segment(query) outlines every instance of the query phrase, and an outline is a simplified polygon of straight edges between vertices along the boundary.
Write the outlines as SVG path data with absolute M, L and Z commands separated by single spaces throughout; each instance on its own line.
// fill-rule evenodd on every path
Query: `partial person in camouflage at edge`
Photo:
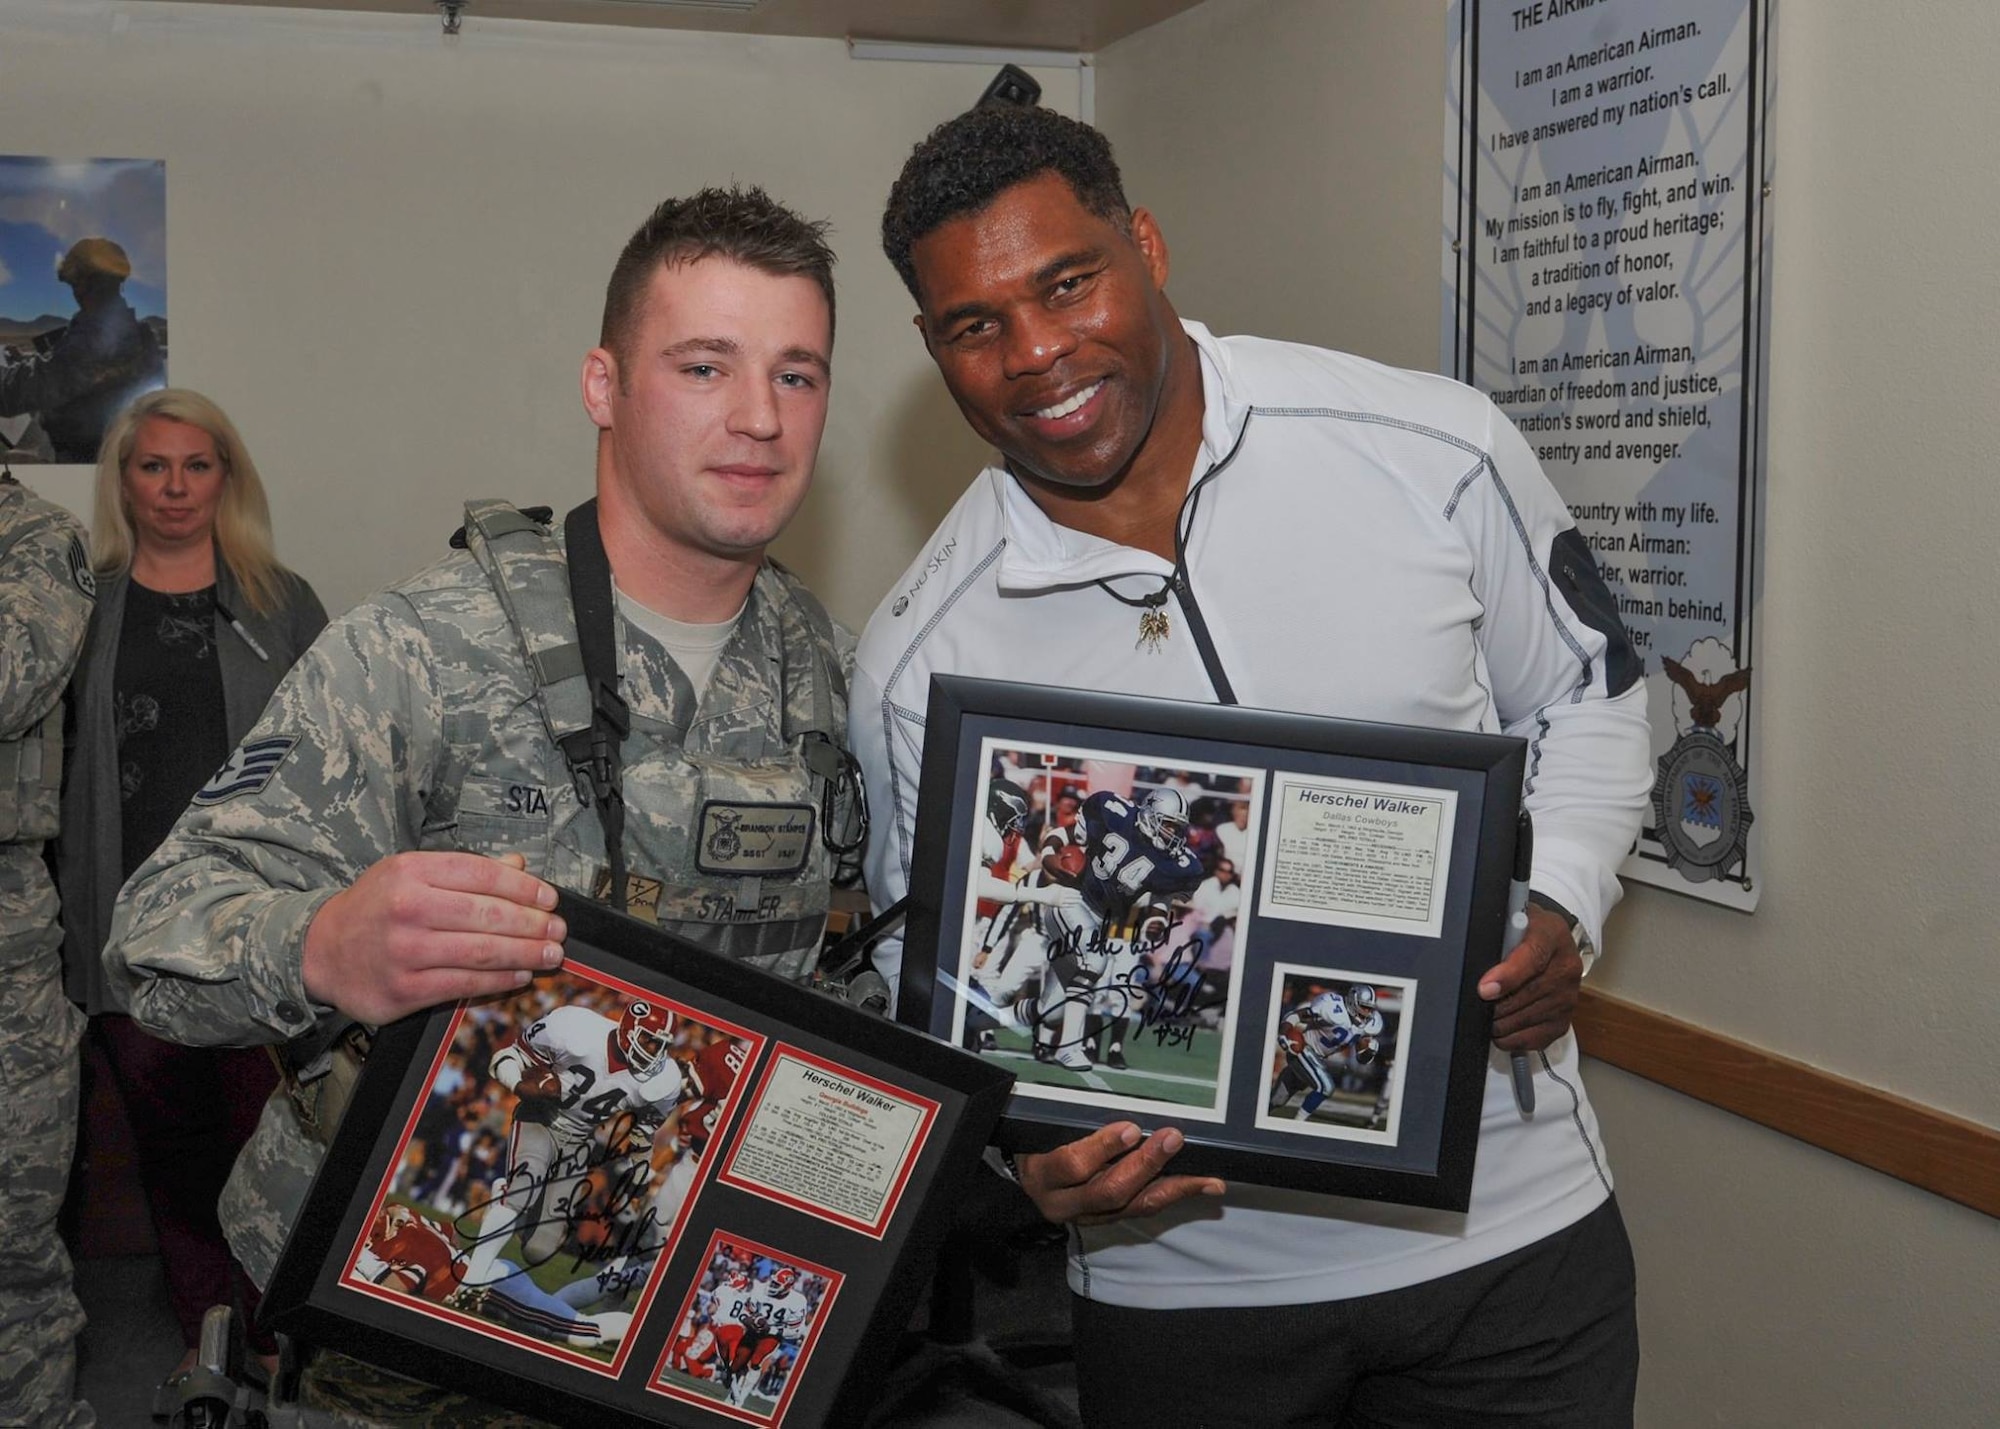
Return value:
M 0 1422 L 48 1429 L 97 1423 L 90 1406 L 74 1399 L 75 1341 L 85 1316 L 73 1290 L 70 1261 L 56 1230 L 79 1116 L 77 1047 L 85 1019 L 63 996 L 57 892 L 42 859 L 42 845 L 57 832 L 61 759 L 61 698 L 83 645 L 95 593 L 80 524 L 65 511 L 31 494 L 9 476 L 0 476 Z
M 60 463 L 93 463 L 97 460 L 101 437 L 113 418 L 134 396 L 164 384 L 164 361 L 157 341 L 122 294 L 132 269 L 124 248 L 109 239 L 90 236 L 72 245 L 58 266 L 57 279 L 71 288 L 79 312 L 66 326 L 46 336 L 47 350 L 0 367 L 0 418 L 35 412 L 53 447 L 53 461 Z
M 371 1026 L 450 1000 L 508 992 L 561 963 L 565 926 L 553 912 L 557 885 L 602 895 L 609 860 L 597 809 L 583 805 L 544 710 L 561 703 L 561 647 L 577 639 L 563 563 L 584 506 L 556 533 L 501 502 L 470 503 L 462 550 L 336 620 L 283 682 L 262 719 L 123 893 L 105 960 L 109 976 L 129 980 L 132 1016 L 159 1035 L 203 1043 L 294 1041 L 343 1014 Z M 823 230 L 752 190 L 712 190 L 661 205 L 623 250 L 608 288 L 601 343 L 584 358 L 581 395 L 597 434 L 595 518 L 617 591 L 614 636 L 631 733 L 623 741 L 624 854 L 632 912 L 786 977 L 810 976 L 838 860 L 825 820 L 828 754 L 844 750 L 850 637 L 764 550 L 805 499 L 827 410 L 833 330 L 832 258 Z M 291 1099 L 274 1097 L 222 1196 L 222 1223 L 251 1278 L 265 1284 L 323 1152 Z M 501 1423 L 494 1410 L 442 1405 L 434 1392 L 323 1355 L 307 1373 L 307 1401 L 340 1406 L 358 1422 Z M 790 822 L 789 837 L 751 842 L 714 836 L 745 815 Z

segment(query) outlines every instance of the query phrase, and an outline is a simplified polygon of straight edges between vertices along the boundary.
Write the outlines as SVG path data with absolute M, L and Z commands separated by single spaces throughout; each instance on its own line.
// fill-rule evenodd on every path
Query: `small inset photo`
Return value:
M 723 1415 L 756 1424 L 779 1424 L 842 1279 L 838 1272 L 723 1231 L 712 1238 L 700 1272 L 682 1299 L 678 1322 L 649 1385 L 656 1392 L 701 1405 Z
M 1413 1022 L 1416 982 L 1382 975 L 1280 964 L 1274 967 L 1272 1002 L 1265 1023 L 1268 1080 L 1258 1126 L 1344 1140 L 1396 1144 L 1406 1066 L 1400 1053 Z

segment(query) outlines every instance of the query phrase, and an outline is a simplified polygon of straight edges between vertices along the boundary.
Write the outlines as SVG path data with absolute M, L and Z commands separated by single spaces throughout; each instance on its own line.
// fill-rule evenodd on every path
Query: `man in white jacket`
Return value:
M 1170 1175 L 1181 1133 L 1118 1123 L 1018 1165 L 1019 1181 L 1046 1217 L 1073 1225 L 1071 1274 L 1083 1411 L 1089 1423 L 1628 1424 L 1637 1368 L 1632 1265 L 1568 1023 L 1649 787 L 1642 670 L 1582 540 L 1525 442 L 1482 395 L 1451 382 L 1315 348 L 1213 334 L 1178 317 L 1166 296 L 1167 249 L 1154 218 L 1127 205 L 1108 144 L 1092 129 L 1047 111 L 993 106 L 948 121 L 916 149 L 890 195 L 884 246 L 918 303 L 917 328 L 968 423 L 999 450 L 868 625 L 853 688 L 852 739 L 878 813 L 867 876 L 882 905 L 906 888 L 930 674 L 1014 676 L 1028 651 L 1037 682 L 1521 736 L 1530 742 L 1525 798 L 1538 823 L 1529 933 L 1479 984 L 1495 1023 L 1471 1207 L 1461 1215 Z M 1506 1070 L 1513 1051 L 1531 1052 L 1543 1112 L 1529 1120 L 1516 1111 Z M 899 947 L 877 961 L 893 977 Z

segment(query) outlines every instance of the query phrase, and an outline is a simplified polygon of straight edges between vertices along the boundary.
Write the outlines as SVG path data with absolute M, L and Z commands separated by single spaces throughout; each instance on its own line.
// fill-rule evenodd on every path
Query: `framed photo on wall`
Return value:
M 142 393 L 166 385 L 168 371 L 166 165 L 160 159 L 56 157 L 0 154 L 0 350 L 0 460 L 13 465 L 43 463 L 72 468 L 94 467 L 104 430 L 125 404 Z M 45 472 L 35 478 L 44 493 L 88 514 L 91 500 L 88 473 L 77 469 L 53 493 Z
M 954 1203 L 986 1144 L 1011 1080 L 1004 1065 L 975 1058 L 828 996 L 737 964 L 566 893 L 558 907 L 569 928 L 565 965 L 511 995 L 436 1009 L 384 1028 L 264 1299 L 273 1327 L 414 1377 L 548 1419 L 597 1425 L 848 1422 L 885 1366 L 928 1279 Z
M 1112 1121 L 1178 1127 L 1188 1138 L 1175 1170 L 1458 1210 L 1468 1202 L 1492 1023 L 1476 979 L 1500 959 L 1525 757 L 1521 739 L 939 676 L 928 709 L 899 1011 L 902 1019 L 1012 1072 L 1017 1080 L 995 1139 L 1010 1150 L 1047 1150 Z

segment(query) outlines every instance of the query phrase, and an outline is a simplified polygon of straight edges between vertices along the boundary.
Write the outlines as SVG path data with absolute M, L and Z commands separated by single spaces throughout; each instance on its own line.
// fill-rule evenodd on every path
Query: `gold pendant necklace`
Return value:
M 1158 653 L 1171 636 L 1172 628 L 1170 617 L 1165 607 L 1169 595 L 1178 576 L 1170 575 L 1163 579 L 1158 589 L 1146 596 L 1136 598 L 1122 594 L 1103 579 L 1094 583 L 1121 603 L 1139 609 L 1138 638 L 1134 648 L 1149 654 Z

